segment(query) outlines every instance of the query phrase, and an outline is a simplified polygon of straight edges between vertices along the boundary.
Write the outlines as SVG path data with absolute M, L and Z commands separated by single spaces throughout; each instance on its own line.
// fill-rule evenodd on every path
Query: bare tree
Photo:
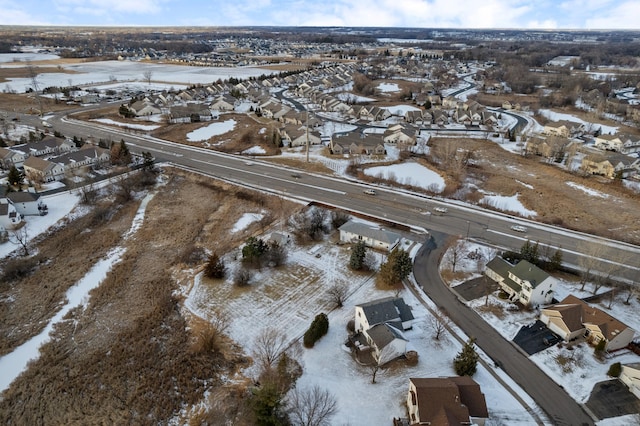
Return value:
M 451 265 L 451 269 L 455 274 L 456 267 L 464 254 L 465 254 L 466 247 L 462 241 L 455 237 L 451 237 L 449 240 L 449 248 L 447 253 L 449 264 Z
M 36 68 L 29 62 L 27 62 L 27 72 L 28 76 L 31 80 L 34 96 L 38 104 L 39 111 L 38 112 L 40 117 L 42 117 L 44 113 L 42 99 L 39 93 L 39 89 L 38 85 Z
M 337 411 L 337 401 L 333 395 L 328 391 L 317 386 L 314 386 L 310 389 L 303 390 L 296 388 L 291 392 L 288 398 L 289 417 L 293 425 L 300 426 L 322 426 L 331 424 L 330 420 L 334 416 Z
M 153 70 L 150 69 L 146 69 L 143 73 L 143 79 L 150 85 L 153 75 Z
M 327 299 L 333 306 L 337 308 L 341 308 L 347 296 L 348 289 L 346 285 L 333 284 L 327 291 Z
M 288 344 L 286 336 L 281 332 L 272 328 L 265 328 L 257 337 L 254 343 L 254 357 L 261 365 L 263 369 L 270 369 L 277 361 L 282 354 L 286 351 Z
M 584 241 L 577 245 L 577 251 L 582 254 L 578 258 L 578 265 L 580 268 L 581 282 L 581 291 L 583 291 L 587 282 L 592 279 L 593 272 L 596 266 L 600 264 L 600 258 L 604 250 L 604 246 L 594 241 Z
M 28 244 L 29 240 L 28 225 L 25 225 L 17 229 L 10 231 L 8 237 L 9 240 L 12 244 L 21 246 L 23 251 L 24 256 L 29 256 Z
M 431 326 L 434 332 L 434 338 L 439 341 L 441 334 L 445 332 L 449 328 L 451 321 L 445 312 L 440 309 L 438 309 L 431 318 Z
M 208 319 L 212 327 L 220 334 L 225 333 L 230 325 L 231 319 L 230 315 L 227 311 L 220 307 L 216 307 L 211 314 Z

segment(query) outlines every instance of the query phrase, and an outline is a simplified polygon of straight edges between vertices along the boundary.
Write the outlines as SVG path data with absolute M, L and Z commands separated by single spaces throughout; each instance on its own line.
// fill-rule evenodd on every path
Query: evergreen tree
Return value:
M 19 186 L 22 184 L 24 177 L 23 173 L 14 166 L 11 166 L 11 167 L 8 174 L 8 181 L 10 185 L 15 186 Z
M 349 267 L 354 270 L 361 270 L 363 267 L 366 254 L 366 244 L 362 241 L 358 241 L 352 249 L 349 263 Z
M 549 271 L 554 272 L 552 271 L 557 271 L 561 268 L 562 264 L 563 256 L 562 250 L 558 248 L 554 253 L 549 260 L 548 265 L 548 267 Z
M 269 381 L 254 391 L 251 401 L 251 405 L 256 419 L 256 424 L 262 426 L 276 426 L 284 424 L 280 419 L 280 413 L 282 402 L 284 395 L 275 382 Z
M 305 347 L 310 348 L 314 346 L 315 342 L 328 333 L 329 323 L 327 315 L 323 313 L 316 315 L 313 321 L 309 328 L 305 333 L 303 337 L 303 343 Z
M 410 274 L 412 270 L 412 263 L 408 253 L 405 251 L 396 247 L 392 251 L 388 256 L 387 261 L 382 264 L 380 268 L 379 276 L 382 282 L 390 286 L 394 286 L 398 284 Z
M 210 255 L 204 271 L 205 276 L 212 278 L 221 279 L 225 277 L 226 273 L 226 267 L 224 263 L 216 253 Z
M 243 261 L 245 261 L 254 265 L 259 264 L 261 258 L 268 248 L 267 244 L 261 239 L 254 237 L 249 237 L 246 242 L 242 250 Z
M 535 265 L 538 265 L 540 260 L 539 253 L 539 245 L 537 241 L 534 245 L 529 241 L 531 240 L 527 240 L 523 245 L 520 250 L 521 258 Z
M 473 376 L 477 369 L 477 363 L 479 359 L 479 356 L 476 351 L 474 345 L 475 339 L 471 338 L 469 340 L 455 358 L 453 362 L 455 372 L 460 376 Z
M 142 169 L 145 171 L 154 172 L 156 171 L 155 166 L 155 161 L 151 153 L 146 151 L 142 152 L 143 162 L 143 164 Z

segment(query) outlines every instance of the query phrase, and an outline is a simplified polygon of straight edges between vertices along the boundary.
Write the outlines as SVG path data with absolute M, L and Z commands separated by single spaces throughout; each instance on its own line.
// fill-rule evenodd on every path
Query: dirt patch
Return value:
M 197 328 L 190 315 L 181 308 L 181 298 L 176 292 L 181 272 L 201 268 L 202 261 L 185 264 L 196 249 L 231 251 L 253 232 L 260 231 L 296 208 L 285 201 L 175 170 L 169 169 L 166 174 L 166 183 L 148 204 L 143 225 L 131 239 L 124 239 L 123 235 L 130 226 L 140 201 L 133 200 L 121 205 L 113 198 L 114 212 L 108 221 L 93 221 L 89 213 L 37 243 L 38 252 L 47 258 L 27 277 L 0 286 L 2 300 L 12 300 L 11 304 L 4 303 L 0 324 L 4 336 L 11 334 L 14 327 L 19 329 L 3 346 L 4 354 L 40 330 L 64 298 L 64 292 L 110 249 L 117 246 L 126 247 L 126 252 L 98 288 L 93 289 L 88 307 L 73 310 L 55 328 L 52 340 L 41 348 L 41 356 L 6 390 L 0 403 L 0 421 L 5 424 L 36 424 L 43 418 L 54 424 L 107 423 L 130 424 L 165 424 L 185 406 L 192 406 L 202 401 L 207 391 L 219 389 L 223 377 L 234 377 L 249 361 L 234 343 L 224 339 L 215 349 L 205 350 L 210 346 L 194 344 L 193 330 Z M 244 212 L 271 211 L 270 222 L 253 223 L 242 233 L 231 233 L 231 228 Z M 35 324 L 30 328 L 20 329 L 23 324 Z
M 37 114 L 39 106 L 38 102 L 33 94 L 0 93 L 0 110 L 6 111 L 10 111 L 14 113 L 31 114 Z M 69 110 L 75 107 L 62 102 L 53 99 L 45 97 L 39 97 L 43 107 L 44 114 L 51 112 Z M 11 113 L 7 114 L 11 117 Z

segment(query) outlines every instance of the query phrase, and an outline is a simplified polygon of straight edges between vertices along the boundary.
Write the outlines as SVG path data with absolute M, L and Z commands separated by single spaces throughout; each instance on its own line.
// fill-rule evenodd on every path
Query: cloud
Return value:
M 163 10 L 163 6 L 169 0 L 55 0 L 54 5 L 62 11 L 68 11 L 72 13 L 96 15 L 108 15 L 114 12 L 120 13 L 145 14 L 155 14 L 159 13 Z

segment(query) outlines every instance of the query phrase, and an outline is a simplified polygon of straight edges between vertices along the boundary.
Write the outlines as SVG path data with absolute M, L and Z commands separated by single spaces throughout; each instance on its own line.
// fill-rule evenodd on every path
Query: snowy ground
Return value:
M 570 114 L 560 113 L 551 110 L 545 109 L 541 109 L 537 112 L 549 119 L 553 121 L 568 121 L 582 124 L 586 126 L 591 126 L 595 129 L 600 128 L 602 134 L 615 134 L 619 131 L 617 126 L 610 126 L 598 124 L 592 124 Z
M 513 196 L 491 195 L 486 195 L 480 200 L 479 204 L 484 204 L 505 212 L 513 212 L 525 217 L 530 217 L 538 215 L 535 211 L 527 209 L 518 199 L 519 194 L 514 194 Z
M 399 92 L 400 90 L 398 84 L 394 83 L 380 83 L 376 88 L 381 92 L 386 93 L 390 93 Z
M 125 251 L 124 247 L 115 247 L 107 256 L 96 263 L 85 276 L 67 291 L 65 304 L 48 323 L 41 333 L 33 337 L 9 353 L 0 358 L 0 392 L 6 389 L 16 377 L 20 375 L 27 367 L 29 362 L 39 356 L 39 348 L 50 339 L 49 334 L 57 323 L 61 321 L 70 310 L 78 306 L 86 306 L 89 299 L 89 292 L 100 284 L 114 265 L 118 263 Z M 45 198 L 50 205 L 50 212 L 47 216 L 35 217 L 28 223 L 30 236 L 34 237 L 44 232 L 59 220 L 65 218 L 78 201 L 78 197 L 67 193 Z M 151 194 L 144 198 L 133 220 L 132 225 L 125 237 L 130 238 L 141 226 L 148 201 L 154 196 Z M 5 243 L 0 246 L 0 253 L 6 257 L 5 246 L 11 243 Z
M 130 123 L 126 123 L 120 122 L 110 119 L 94 119 L 90 121 L 100 122 L 100 123 L 119 126 L 136 130 L 151 131 L 157 129 L 160 125 L 147 125 Z
M 185 66 L 166 64 L 154 64 L 129 61 L 101 61 L 99 62 L 90 62 L 67 65 L 62 65 L 66 70 L 73 71 L 74 75 L 62 72 L 41 74 L 37 74 L 37 80 L 40 87 L 47 87 L 51 86 L 66 87 L 70 85 L 69 80 L 74 85 L 89 85 L 109 83 L 121 86 L 125 82 L 134 82 L 141 83 L 145 81 L 143 74 L 149 70 L 152 74 L 152 81 L 189 84 L 209 84 L 218 80 L 227 80 L 232 77 L 243 79 L 251 77 L 257 77 L 264 74 L 269 75 L 272 71 L 265 69 L 249 67 L 209 67 Z M 31 78 L 8 78 L 7 84 L 19 91 L 23 91 L 32 85 Z M 146 82 L 143 87 L 147 87 Z
M 445 181 L 439 174 L 417 163 L 410 163 L 397 164 L 386 166 L 377 166 L 368 168 L 364 170 L 365 174 L 371 176 L 375 177 L 379 176 L 387 180 L 391 180 L 401 184 L 410 185 L 431 190 L 435 192 L 443 192 L 445 185 Z
M 205 141 L 216 135 L 221 135 L 228 132 L 232 131 L 235 127 L 237 121 L 230 119 L 223 122 L 216 122 L 200 128 L 188 133 L 186 136 L 188 141 L 194 142 L 198 142 Z
M 431 315 L 425 306 L 407 290 L 401 294 L 412 308 L 417 323 L 405 334 L 419 354 L 420 360 L 416 366 L 408 367 L 401 363 L 378 373 L 375 384 L 371 384 L 371 370 L 356 363 L 343 345 L 347 336 L 346 323 L 353 318 L 355 304 L 393 295 L 390 291 L 377 290 L 369 274 L 354 274 L 346 268 L 349 254 L 348 247 L 322 243 L 309 247 L 297 247 L 291 242 L 288 246 L 289 258 L 287 263 L 295 268 L 264 269 L 256 274 L 249 289 L 240 292 L 229 282 L 212 284 L 198 276 L 187 294 L 186 305 L 191 311 L 205 319 L 221 299 L 229 311 L 242 314 L 235 315 L 229 330 L 231 337 L 251 353 L 253 341 L 264 328 L 271 327 L 284 331 L 292 341 L 300 338 L 315 315 L 327 311 L 330 324 L 329 332 L 311 349 L 302 349 L 299 358 L 304 366 L 304 373 L 296 385 L 302 389 L 317 385 L 330 391 L 338 401 L 338 412 L 334 419 L 336 424 L 389 424 L 393 417 L 405 416 L 404 403 L 408 389 L 408 379 L 412 377 L 435 377 L 455 375 L 451 362 L 462 345 L 448 333 L 435 342 L 431 324 Z M 483 366 L 473 378 L 479 382 L 486 397 L 492 422 L 487 424 L 534 425 L 535 421 Z M 343 308 L 331 311 L 323 294 L 327 287 L 334 284 L 347 285 L 351 293 Z M 419 247 L 409 244 L 402 245 L 413 252 Z M 245 227 L 248 218 L 244 217 L 238 227 Z M 257 373 L 251 368 L 245 372 L 250 376 Z M 536 413 L 541 411 L 529 400 Z M 232 270 L 236 263 L 230 262 Z M 508 377 L 502 378 L 511 383 Z

